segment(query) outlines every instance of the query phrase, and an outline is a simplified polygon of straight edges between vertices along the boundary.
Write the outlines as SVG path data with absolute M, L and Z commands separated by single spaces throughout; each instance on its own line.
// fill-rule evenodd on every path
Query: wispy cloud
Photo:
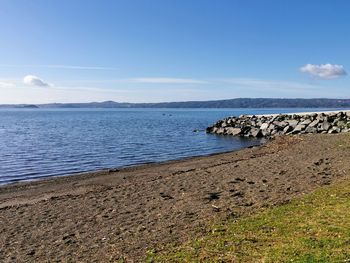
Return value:
M 207 81 L 196 79 L 184 78 L 180 78 L 160 77 L 152 77 L 150 78 L 136 78 L 126 79 L 123 81 L 134 83 L 153 84 L 205 84 L 208 82 Z
M 91 83 L 101 83 L 105 84 L 112 83 L 145 84 L 172 84 L 177 85 L 184 84 L 197 84 L 196 86 L 200 88 L 205 86 L 206 88 L 213 87 L 225 87 L 230 86 L 233 88 L 239 88 L 239 87 L 248 89 L 255 90 L 263 91 L 264 89 L 269 90 L 276 90 L 281 91 L 285 90 L 292 91 L 310 90 L 319 88 L 319 86 L 303 83 L 289 81 L 269 80 L 265 80 L 250 78 L 205 78 L 201 79 L 189 78 L 160 77 L 136 77 L 134 78 L 106 79 L 92 80 L 76 80 L 72 82 L 75 82 L 88 84 Z
M 23 83 L 26 85 L 28 85 L 42 87 L 47 87 L 51 86 L 50 84 L 44 81 L 38 77 L 33 75 L 28 75 L 23 78 Z
M 223 79 L 216 79 L 217 83 L 224 83 L 236 86 L 237 87 L 252 89 L 261 91 L 262 92 L 268 90 L 288 91 L 292 91 L 313 90 L 319 88 L 319 87 L 314 85 L 303 83 L 287 81 L 270 80 L 266 80 L 246 78 L 225 78 Z
M 16 86 L 15 83 L 7 80 L 0 80 L 0 88 L 11 88 Z
M 299 69 L 302 72 L 307 73 L 322 79 L 334 79 L 347 75 L 343 65 L 329 64 L 313 65 L 315 64 L 307 64 Z
M 57 102 L 75 102 L 111 100 L 133 102 L 150 102 L 173 101 L 222 99 L 242 97 L 315 97 L 315 93 L 319 97 L 338 97 L 343 92 L 342 88 L 333 87 L 331 90 L 318 82 L 304 83 L 281 80 L 269 80 L 249 78 L 205 78 L 201 79 L 189 78 L 126 78 L 105 80 L 101 79 L 91 80 L 66 80 L 58 79 L 54 80 L 55 85 L 50 84 L 44 79 L 30 75 L 25 80 L 21 78 L 17 79 L 4 78 L 0 78 L 0 86 L 1 90 L 0 103 L 34 103 Z M 154 85 L 151 83 L 159 83 L 159 85 Z
M 118 68 L 113 67 L 95 66 L 91 66 L 71 65 L 62 65 L 58 64 L 38 65 L 29 64 L 25 65 L 16 65 L 4 64 L 0 64 L 0 67 L 3 68 L 47 68 L 58 69 L 77 70 L 118 70 Z
M 113 83 L 142 84 L 209 84 L 210 82 L 209 80 L 203 79 L 184 78 L 166 77 L 133 77 L 131 78 L 125 78 L 103 79 L 81 79 L 69 80 L 70 83 L 102 83 L 104 84 L 109 83 Z

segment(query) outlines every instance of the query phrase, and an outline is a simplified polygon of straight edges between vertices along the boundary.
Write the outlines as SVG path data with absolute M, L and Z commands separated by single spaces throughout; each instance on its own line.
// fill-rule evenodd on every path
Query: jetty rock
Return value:
M 206 129 L 206 133 L 225 135 L 248 137 L 253 137 L 257 138 L 261 137 L 270 138 L 280 135 L 315 133 L 335 133 L 350 132 L 350 111 L 340 111 L 338 112 L 325 112 L 284 114 L 262 115 L 251 115 L 231 116 L 221 120 Z

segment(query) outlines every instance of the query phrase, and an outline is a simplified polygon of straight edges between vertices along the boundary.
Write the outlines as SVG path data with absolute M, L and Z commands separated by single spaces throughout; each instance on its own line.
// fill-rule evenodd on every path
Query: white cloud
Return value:
M 16 86 L 15 83 L 5 80 L 0 80 L 0 88 L 12 88 Z
M 314 76 L 324 79 L 334 79 L 347 75 L 346 71 L 342 65 L 330 64 L 325 64 L 317 65 L 311 64 L 307 64 L 299 69 L 301 72 L 308 73 Z
M 23 82 L 24 84 L 34 86 L 43 87 L 47 87 L 51 86 L 51 85 L 45 82 L 41 79 L 40 78 L 33 75 L 28 75 L 24 77 Z
M 207 83 L 206 81 L 194 79 L 182 78 L 173 78 L 161 77 L 157 77 L 155 78 L 138 78 L 128 79 L 127 81 L 135 83 L 154 84 L 203 84 Z
M 58 64 L 38 65 L 18 65 L 4 64 L 0 64 L 0 67 L 5 68 L 43 68 L 62 69 L 66 69 L 71 70 L 69 69 L 76 70 L 118 70 L 118 68 L 113 67 L 95 66 L 91 66 L 71 65 L 62 65 Z

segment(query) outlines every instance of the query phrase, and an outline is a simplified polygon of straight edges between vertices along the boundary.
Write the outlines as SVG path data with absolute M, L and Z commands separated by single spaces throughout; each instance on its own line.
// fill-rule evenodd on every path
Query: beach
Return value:
M 122 259 L 128 262 L 143 262 L 148 251 L 158 251 L 170 244 L 179 244 L 206 232 L 209 224 L 215 220 L 224 220 L 254 213 L 269 207 L 286 203 L 293 199 L 313 191 L 318 188 L 347 178 L 350 170 L 350 134 L 323 134 L 280 136 L 262 145 L 237 151 L 202 157 L 196 157 L 183 160 L 137 166 L 118 170 L 111 170 L 10 185 L 0 187 L 0 262 L 115 262 Z

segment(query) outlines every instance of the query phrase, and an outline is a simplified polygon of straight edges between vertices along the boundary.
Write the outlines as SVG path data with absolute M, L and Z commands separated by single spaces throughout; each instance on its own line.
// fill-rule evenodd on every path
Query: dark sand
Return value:
M 142 262 L 148 249 L 160 249 L 168 243 L 182 242 L 201 234 L 206 229 L 206 225 L 214 219 L 240 216 L 244 214 L 255 212 L 262 208 L 287 202 L 293 198 L 312 191 L 318 187 L 346 177 L 350 170 L 350 133 L 337 135 L 313 135 L 281 137 L 262 146 L 224 154 L 129 168 L 114 172 L 102 172 L 13 185 L 0 188 L 0 262 L 114 262 L 120 258 L 124 258 L 129 262 Z

